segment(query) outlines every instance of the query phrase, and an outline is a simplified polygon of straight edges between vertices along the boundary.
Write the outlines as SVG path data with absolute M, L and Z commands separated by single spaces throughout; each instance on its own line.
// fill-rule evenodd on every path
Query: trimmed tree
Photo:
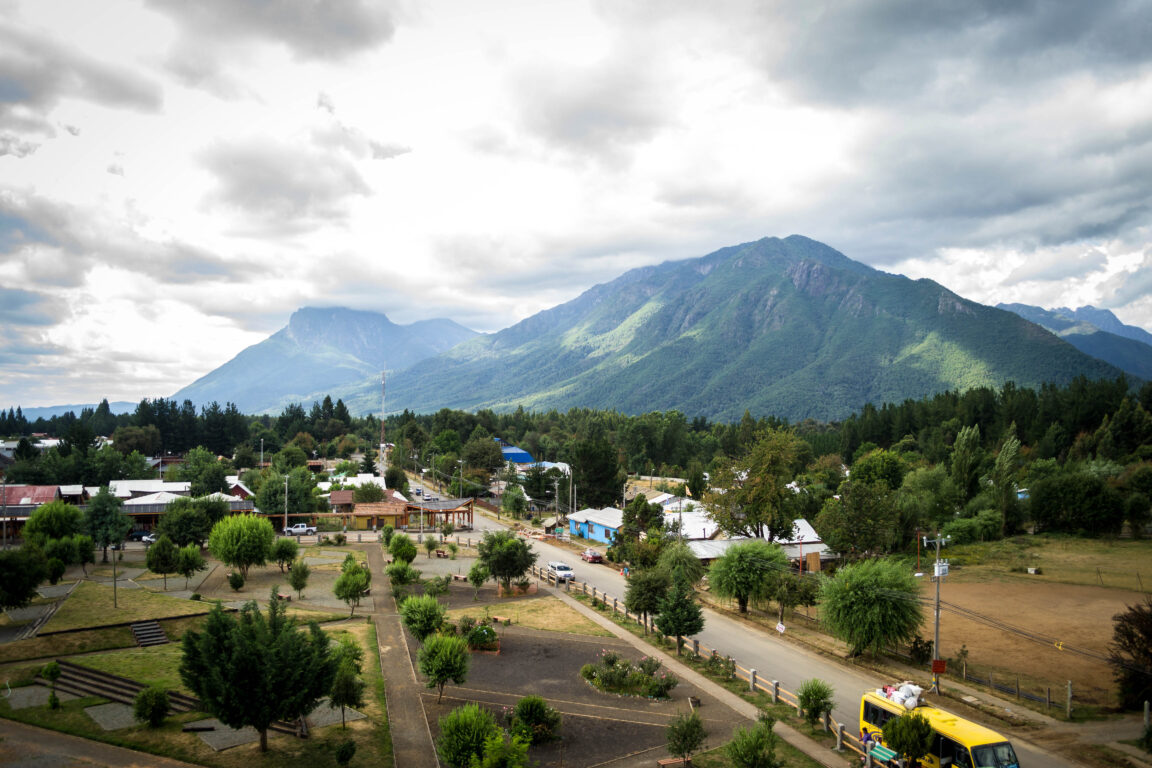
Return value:
M 337 662 L 329 650 L 329 638 L 313 621 L 304 632 L 286 614 L 286 604 L 273 586 L 266 616 L 253 601 L 242 608 L 238 617 L 225 613 L 220 604 L 214 606 L 202 631 L 188 631 L 182 639 L 181 680 L 201 701 L 204 709 L 232 728 L 251 726 L 260 734 L 260 749 L 267 752 L 267 729 L 274 720 L 293 720 L 312 710 L 320 699 L 331 690 Z
M 919 760 L 931 750 L 934 732 L 928 720 L 919 713 L 913 712 L 888 720 L 883 727 L 884 744 L 896 752 L 908 761 L 913 768 L 919 765 Z
M 434 536 L 430 534 L 423 541 L 422 545 L 426 552 L 427 557 L 431 558 L 434 551 L 437 549 L 438 543 Z
M 1127 610 L 1114 616 L 1113 640 L 1109 647 L 1110 660 L 1122 705 L 1125 709 L 1138 709 L 1146 701 L 1152 698 L 1152 597 L 1146 597 L 1144 603 L 1130 606 Z
M 342 565 L 342 572 L 336 581 L 334 587 L 334 592 L 336 596 L 350 606 L 350 616 L 354 614 L 355 609 L 361 600 L 369 591 L 371 578 L 369 570 L 361 565 L 350 552 Z
M 847 643 L 853 656 L 869 651 L 877 653 L 887 646 L 909 643 L 919 631 L 924 620 L 919 601 L 919 586 L 911 573 L 901 564 L 883 560 L 867 560 L 841 567 L 833 577 L 823 582 L 820 592 L 821 616 L 832 634 Z
M 427 679 L 427 688 L 438 688 L 438 704 L 442 699 L 444 687 L 450 681 L 458 685 L 466 682 L 470 659 L 467 644 L 463 638 L 443 635 L 432 635 L 421 647 L 418 653 L 418 669 Z
M 658 568 L 635 572 L 628 580 L 625 595 L 625 605 L 628 610 L 641 616 L 645 634 L 648 635 L 648 615 L 658 613 L 661 605 L 671 585 L 671 580 L 666 572 Z
M 282 538 L 277 538 L 273 545 L 271 555 L 272 559 L 276 561 L 282 573 L 292 563 L 297 559 L 299 552 L 299 544 L 295 539 L 286 537 Z
M 366 684 L 360 677 L 361 672 L 360 661 L 364 652 L 350 639 L 342 639 L 334 654 L 336 658 L 336 670 L 329 696 L 329 708 L 340 707 L 341 715 L 342 729 L 346 729 L 346 707 L 363 707 Z
M 246 580 L 248 569 L 254 565 L 265 565 L 271 552 L 276 536 L 271 523 L 264 517 L 244 514 L 226 517 L 215 524 L 210 533 L 208 545 L 212 555 L 223 563 L 237 569 Z
M 0 609 L 26 607 L 37 594 L 37 588 L 48 576 L 47 561 L 42 551 L 34 546 L 26 544 L 18 549 L 0 551 Z
M 167 589 L 166 578 L 169 573 L 177 573 L 179 564 L 179 550 L 167 535 L 161 535 L 158 540 L 149 546 L 146 555 L 146 566 L 150 572 L 162 575 L 165 592 Z
M 737 727 L 731 740 L 724 748 L 724 752 L 735 768 L 782 768 L 783 763 L 776 755 L 776 749 L 779 743 L 779 738 L 774 732 L 775 719 L 768 717 L 759 721 L 749 729 Z
M 682 541 L 668 543 L 661 552 L 656 567 L 674 580 L 684 581 L 694 586 L 702 579 L 706 572 L 705 566 L 701 562 L 698 556 Z
M 437 631 L 443 623 L 445 612 L 445 608 L 434 597 L 427 595 L 416 597 L 410 597 L 403 602 L 400 607 L 400 614 L 403 622 L 421 644 L 430 635 Z
M 302 591 L 306 587 L 310 573 L 310 567 L 301 559 L 294 561 L 288 573 L 288 579 L 290 587 L 297 592 L 297 598 L 302 600 Z
M 478 759 L 483 753 L 485 742 L 494 735 L 500 735 L 500 729 L 491 713 L 474 703 L 469 703 L 453 710 L 439 720 L 439 735 L 436 740 L 436 749 L 441 760 L 451 768 L 468 768 L 474 759 Z
M 134 701 L 133 710 L 134 718 L 139 721 L 146 722 L 151 728 L 157 728 L 162 724 L 167 715 L 169 707 L 169 700 L 167 691 L 163 688 L 158 686 L 150 686 L 141 690 L 137 695 Z
M 78 535 L 74 537 L 76 552 L 76 563 L 81 565 L 83 571 L 86 577 L 86 565 L 95 563 L 95 543 L 91 536 L 85 535 Z
M 388 546 L 388 550 L 392 557 L 394 562 L 402 562 L 411 563 L 415 558 L 417 554 L 417 550 L 415 545 L 407 534 L 401 533 L 397 533 L 392 536 L 391 541 Z
M 107 487 L 103 487 L 90 501 L 86 514 L 86 524 L 88 532 L 97 546 L 103 550 L 102 562 L 108 563 L 108 546 L 122 542 L 131 529 L 132 524 L 129 518 L 122 511 L 122 502 L 110 493 Z
M 507 531 L 487 531 L 478 545 L 479 562 L 483 563 L 493 578 L 499 579 L 505 591 L 510 591 L 512 579 L 521 579 L 536 561 L 538 556 L 525 540 Z
M 721 597 L 736 599 L 739 613 L 747 613 L 749 601 L 764 599 L 773 594 L 779 577 L 789 569 L 787 558 L 780 546 L 760 540 L 752 540 L 732 546 L 719 558 L 714 561 L 709 569 L 709 585 L 714 593 Z
M 487 568 L 482 562 L 476 561 L 471 567 L 467 575 L 468 582 L 474 587 L 474 601 L 478 601 L 478 594 L 485 581 L 492 577 Z
M 208 538 L 213 523 L 197 500 L 185 497 L 180 497 L 169 503 L 157 526 L 157 533 L 164 535 L 168 535 L 177 546 L 182 547 L 192 543 L 199 546 Z
M 191 577 L 207 568 L 207 564 L 197 544 L 189 544 L 180 548 L 177 555 L 177 563 L 176 572 L 186 579 L 185 589 L 188 589 L 188 583 Z

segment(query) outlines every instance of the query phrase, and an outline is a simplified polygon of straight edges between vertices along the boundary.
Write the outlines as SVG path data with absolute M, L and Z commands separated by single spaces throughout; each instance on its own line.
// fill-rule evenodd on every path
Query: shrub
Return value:
M 923 639 L 919 634 L 912 641 L 910 645 L 910 655 L 912 660 L 915 665 L 920 666 L 927 664 L 932 657 L 933 641 Z
M 467 768 L 475 755 L 478 758 L 482 754 L 485 741 L 493 735 L 498 735 L 500 730 L 492 714 L 473 703 L 468 703 L 453 710 L 439 720 L 439 736 L 436 741 L 437 752 L 442 761 L 452 768 Z
M 166 690 L 157 686 L 149 686 L 138 693 L 134 701 L 133 713 L 136 720 L 147 723 L 150 727 L 155 728 L 160 726 L 166 717 L 169 707 L 169 698 Z
M 245 583 L 245 577 L 238 571 L 233 571 L 228 576 L 228 582 L 231 588 L 235 591 L 242 589 Z
M 443 622 L 445 610 L 433 596 L 425 595 L 420 597 L 411 597 L 403 601 L 400 607 L 400 613 L 403 623 L 421 643 L 438 629 Z
M 394 586 L 402 586 L 414 583 L 420 578 L 420 570 L 411 567 L 409 563 L 401 561 L 402 562 L 396 562 L 386 567 L 385 571 L 386 575 Z
M 512 734 L 523 736 L 531 745 L 540 744 L 557 738 L 561 722 L 561 716 L 559 712 L 548 705 L 541 696 L 526 696 L 518 701 L 510 717 Z
M 638 666 L 644 673 L 650 676 L 655 676 L 662 666 L 661 660 L 647 656 L 640 659 Z
M 598 667 L 594 664 L 588 663 L 581 666 L 580 674 L 582 678 L 589 682 L 593 682 L 597 675 Z
M 380 536 L 384 548 L 387 549 L 395 533 L 395 529 L 390 525 L 386 525 L 381 529 Z
M 356 743 L 350 739 L 342 742 L 336 747 L 335 754 L 335 759 L 340 766 L 345 766 L 349 764 L 356 752 Z
M 702 721 L 697 712 L 693 712 L 688 715 L 681 713 L 671 722 L 667 729 L 668 750 L 672 755 L 682 758 L 686 763 L 693 752 L 699 749 L 707 735 Z
M 347 536 L 341 532 L 334 534 L 333 538 L 333 542 L 338 546 L 343 546 L 347 541 Z
M 825 713 L 831 713 L 833 701 L 833 689 L 827 682 L 817 679 L 811 679 L 802 682 L 797 692 L 797 699 L 805 720 L 811 726 L 815 726 Z
M 648 684 L 648 695 L 654 698 L 668 698 L 672 689 L 678 684 L 678 679 L 672 675 L 666 673 L 653 676 Z
M 66 565 L 61 559 L 55 557 L 48 559 L 48 577 L 50 585 L 56 585 L 63 576 L 66 570 Z
M 193 593 L 190 597 L 191 600 L 196 601 L 200 601 L 202 598 L 200 594 L 201 593 Z
M 494 650 L 497 646 L 499 640 L 497 634 L 493 628 L 486 624 L 480 624 L 471 629 L 466 636 L 466 640 L 470 649 L 477 650 Z

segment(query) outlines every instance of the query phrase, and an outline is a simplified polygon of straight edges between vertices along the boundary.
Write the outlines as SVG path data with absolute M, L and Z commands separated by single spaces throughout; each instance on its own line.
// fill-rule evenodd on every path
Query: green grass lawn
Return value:
M 188 615 L 205 612 L 210 609 L 210 604 L 178 598 L 142 589 L 130 589 L 120 588 L 116 590 L 115 607 L 113 603 L 113 586 L 100 583 L 85 581 L 76 588 L 42 629 L 42 634 L 130 622 Z

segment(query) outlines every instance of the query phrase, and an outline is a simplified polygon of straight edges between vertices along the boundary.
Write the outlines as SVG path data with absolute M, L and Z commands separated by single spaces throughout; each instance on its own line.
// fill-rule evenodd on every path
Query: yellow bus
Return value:
M 862 695 L 860 715 L 861 739 L 882 743 L 884 722 L 912 711 L 926 718 L 933 729 L 934 735 L 930 751 L 920 761 L 921 768 L 1019 768 L 1019 763 L 1011 743 L 1000 733 L 937 708 L 923 705 L 911 710 L 870 690 Z

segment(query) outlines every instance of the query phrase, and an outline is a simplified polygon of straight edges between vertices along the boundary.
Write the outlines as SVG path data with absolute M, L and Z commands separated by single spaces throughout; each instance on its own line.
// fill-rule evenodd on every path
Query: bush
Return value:
M 381 529 L 380 536 L 384 548 L 387 549 L 395 533 L 395 529 L 390 525 L 386 525 Z
M 498 647 L 499 639 L 494 629 L 490 626 L 486 624 L 480 624 L 471 629 L 466 636 L 466 640 L 470 649 L 477 650 L 493 650 Z
M 833 687 L 826 682 L 818 679 L 812 679 L 802 682 L 797 692 L 797 699 L 805 720 L 809 725 L 814 727 L 826 713 L 831 713 L 833 702 Z
M 48 570 L 48 577 L 50 585 L 56 585 L 63 576 L 66 570 L 66 565 L 61 559 L 54 557 L 49 559 L 47 564 Z
M 598 667 L 594 664 L 588 663 L 582 666 L 580 670 L 580 674 L 582 678 L 591 683 L 596 677 Z
M 924 639 L 918 634 L 910 644 L 910 655 L 912 660 L 915 665 L 920 666 L 927 664 L 932 657 L 933 642 Z
M 134 701 L 133 712 L 136 720 L 147 723 L 150 727 L 155 728 L 160 726 L 166 717 L 169 707 L 169 698 L 166 690 L 157 686 L 150 686 L 140 691 Z
M 559 712 L 548 705 L 541 696 L 526 696 L 518 701 L 510 717 L 512 735 L 522 735 L 531 745 L 540 744 L 557 738 L 561 722 L 561 716 Z
M 469 703 L 455 709 L 439 720 L 439 736 L 436 741 L 437 752 L 442 761 L 452 768 L 468 768 L 473 756 L 479 757 L 483 753 L 484 742 L 493 735 L 498 735 L 500 730 L 492 714 L 473 703 Z
M 658 658 L 645 656 L 636 664 L 644 673 L 650 676 L 654 676 L 660 669 L 662 664 Z
M 671 722 L 667 729 L 667 735 L 668 749 L 671 754 L 687 761 L 693 752 L 699 749 L 707 735 L 702 721 L 697 712 L 693 712 L 688 715 L 681 713 Z
M 624 695 L 645 696 L 655 698 L 667 698 L 670 692 L 679 682 L 676 677 L 661 671 L 661 666 L 658 660 L 646 657 L 636 666 L 615 651 L 603 651 L 599 664 L 587 664 L 582 667 L 580 673 L 583 678 L 600 690 Z
M 336 747 L 335 754 L 335 758 L 339 766 L 344 766 L 348 765 L 354 756 L 357 748 L 356 743 L 350 739 L 342 742 Z
M 334 534 L 332 538 L 335 545 L 339 546 L 343 546 L 347 541 L 347 536 L 342 532 Z
M 460 634 L 466 637 L 477 624 L 475 617 L 469 616 L 464 616 L 460 618 L 458 625 Z
M 419 597 L 411 597 L 405 600 L 400 607 L 400 613 L 403 623 L 422 644 L 429 635 L 434 633 L 443 623 L 445 610 L 433 596 L 426 595 Z
M 228 582 L 231 588 L 235 591 L 242 589 L 245 583 L 245 578 L 239 571 L 233 571 L 228 576 Z
M 190 597 L 191 600 L 196 601 L 200 601 L 203 597 L 198 593 L 193 593 Z

